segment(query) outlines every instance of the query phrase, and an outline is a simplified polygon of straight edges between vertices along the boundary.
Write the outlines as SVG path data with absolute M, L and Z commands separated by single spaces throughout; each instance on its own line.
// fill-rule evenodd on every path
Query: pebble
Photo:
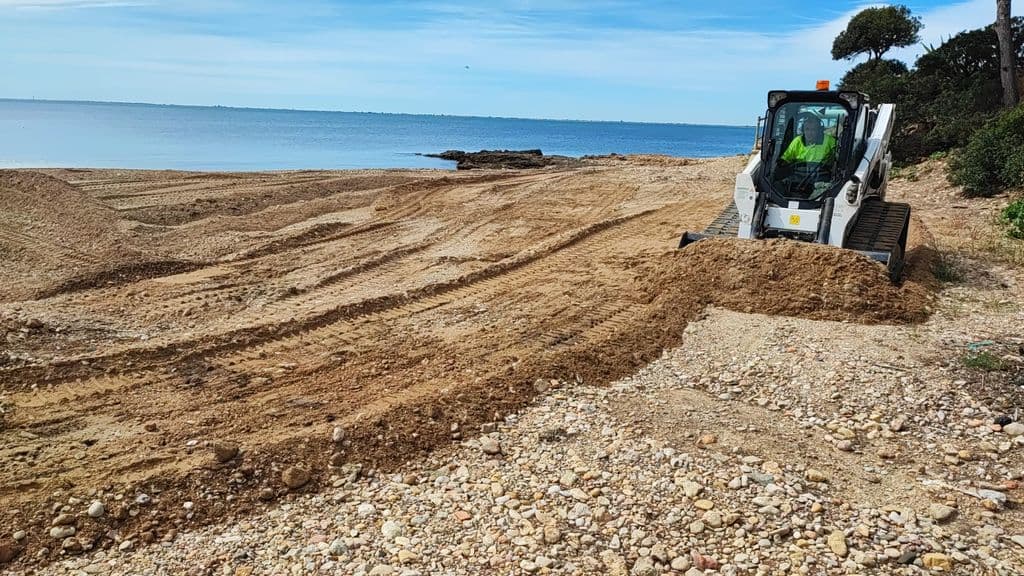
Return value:
M 821 483 L 822 482 L 827 482 L 828 479 L 826 475 L 822 472 L 812 468 L 808 468 L 805 473 L 805 477 L 808 481 L 813 482 Z
M 952 571 L 952 560 L 944 554 L 932 552 L 934 553 L 926 553 L 921 557 L 924 567 L 930 570 L 935 570 Z
M 281 478 L 282 482 L 290 489 L 298 489 L 306 485 L 311 479 L 311 474 L 307 469 L 297 466 L 289 466 L 282 471 Z
M 61 525 L 63 526 L 56 526 L 50 529 L 49 534 L 51 538 L 61 540 L 75 535 L 77 530 L 74 526 Z
M 1002 427 L 1002 431 L 1009 436 L 1014 437 L 1024 435 L 1024 424 L 1017 422 L 1013 422 Z
M 105 507 L 103 503 L 99 501 L 93 501 L 90 505 L 87 511 L 88 516 L 92 518 L 99 518 L 103 516 L 106 511 Z
M 498 455 L 502 453 L 501 447 L 498 441 L 490 437 L 485 436 L 480 439 L 481 450 L 486 454 L 491 455 Z
M 239 447 L 235 444 L 224 442 L 217 442 L 212 444 L 211 448 L 215 459 L 219 463 L 226 463 L 234 459 L 239 453 Z
M 937 522 L 942 523 L 951 519 L 957 512 L 956 508 L 941 504 L 934 503 L 929 506 L 929 516 Z
M 845 558 L 848 553 L 848 547 L 845 535 L 842 531 L 834 530 L 830 534 L 827 540 L 828 545 L 832 552 L 841 558 Z

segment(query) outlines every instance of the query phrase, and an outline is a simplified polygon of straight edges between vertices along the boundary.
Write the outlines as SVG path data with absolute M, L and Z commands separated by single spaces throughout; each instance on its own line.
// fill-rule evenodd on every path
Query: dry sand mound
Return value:
M 666 254 L 647 275 L 644 290 L 661 306 L 715 305 L 737 311 L 865 323 L 906 323 L 922 321 L 928 316 L 930 299 L 929 292 L 911 280 L 900 286 L 893 285 L 880 265 L 857 253 L 828 246 L 784 240 L 748 241 L 733 239 L 708 239 L 678 252 Z
M 116 214 L 62 180 L 34 172 L 0 171 L 0 211 L 3 215 L 0 225 L 0 254 L 5 264 L 6 280 L 0 288 L 0 301 L 30 298 L 46 288 L 95 271 L 111 258 L 119 244 Z
M 41 173 L 22 171 L 0 171 L 0 258 L 4 263 L 5 281 L 0 287 L 0 302 L 35 298 L 69 289 L 84 288 L 148 274 L 180 270 L 180 262 L 151 262 L 136 251 L 127 248 L 129 238 L 121 230 L 117 213 L 64 181 Z

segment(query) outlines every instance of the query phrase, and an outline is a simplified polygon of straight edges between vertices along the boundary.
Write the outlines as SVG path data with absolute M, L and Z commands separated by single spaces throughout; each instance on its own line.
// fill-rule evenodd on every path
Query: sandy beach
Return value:
M 880 267 L 853 253 L 791 242 L 706 241 L 677 252 L 680 232 L 703 229 L 729 201 L 744 156 L 697 160 L 651 156 L 612 156 L 532 170 L 377 170 L 232 173 L 72 169 L 0 171 L 0 250 L 5 266 L 0 296 L 0 567 L 12 573 L 331 573 L 774 574 L 917 573 L 945 563 L 956 573 L 1012 574 L 1024 569 L 1020 482 L 1024 467 L 1024 439 L 1011 424 L 1023 399 L 1021 275 L 997 249 L 999 200 L 956 200 L 937 163 L 891 184 L 890 196 L 914 206 L 906 282 L 893 287 Z M 1001 360 L 997 370 L 961 361 L 979 346 Z M 948 257 L 964 272 L 950 284 L 934 274 Z

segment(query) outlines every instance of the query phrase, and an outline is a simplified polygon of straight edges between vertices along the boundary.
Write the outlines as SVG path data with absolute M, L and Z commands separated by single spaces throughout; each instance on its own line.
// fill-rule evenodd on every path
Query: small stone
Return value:
M 135 503 L 141 506 L 145 506 L 150 504 L 152 502 L 152 498 L 148 495 L 144 493 L 139 493 L 135 499 Z
M 397 537 L 402 535 L 403 529 L 399 523 L 391 520 L 386 520 L 381 527 L 381 532 L 384 537 L 389 540 L 393 540 Z
M 929 513 L 930 517 L 937 522 L 942 523 L 948 521 L 955 515 L 957 511 L 955 508 L 941 504 L 936 503 L 929 506 Z
M 601 561 L 604 565 L 605 569 L 604 573 L 610 576 L 626 576 L 628 572 L 625 559 L 611 550 L 606 550 L 600 553 L 600 557 Z
M 1024 424 L 1019 422 L 1015 422 L 1003 426 L 1002 431 L 1009 436 L 1014 437 L 1024 435 Z
M 311 480 L 311 475 L 309 471 L 304 468 L 296 466 L 290 466 L 283 471 L 281 477 L 284 484 L 290 489 L 297 489 L 306 485 Z
M 701 520 L 697 520 L 689 524 L 688 529 L 690 533 L 695 534 L 699 534 L 703 533 L 705 529 L 705 525 Z
M 691 568 L 685 572 L 684 576 L 703 576 L 704 572 L 696 567 L 692 567 L 694 568 Z
M 682 556 L 678 556 L 672 560 L 670 565 L 673 570 L 683 572 L 690 568 L 691 564 L 689 557 L 685 555 L 680 555 Z
M 62 544 L 62 548 L 65 552 L 73 554 L 79 553 L 83 551 L 83 547 L 81 542 L 77 538 L 73 537 L 68 537 L 63 540 Z
M 405 564 L 417 562 L 419 560 L 419 556 L 414 552 L 403 548 L 398 553 L 398 559 L 400 563 Z
M 705 434 L 700 437 L 698 441 L 698 445 L 706 446 L 715 444 L 717 441 L 717 436 L 713 434 Z
M 490 437 L 482 437 L 480 441 L 481 450 L 486 454 L 491 455 L 498 455 L 502 453 L 501 447 L 498 441 Z
M 724 521 L 720 513 L 716 511 L 711 510 L 706 512 L 702 515 L 701 520 L 708 526 L 714 528 L 718 528 L 723 525 Z
M 653 576 L 660 572 L 655 568 L 652 558 L 645 556 L 637 559 L 633 566 L 630 573 L 635 576 Z
M 124 552 L 131 551 L 134 547 L 134 541 L 129 539 L 130 540 L 125 540 L 121 542 L 118 546 L 118 551 Z
M 373 504 L 365 502 L 358 505 L 357 510 L 357 515 L 361 517 L 367 517 L 371 516 L 375 514 L 376 510 Z
M 14 532 L 12 536 L 13 538 L 16 542 L 20 542 L 26 538 L 27 537 L 27 533 L 23 530 L 19 530 L 19 531 Z
M 827 482 L 828 478 L 824 473 L 815 469 L 808 468 L 805 473 L 805 477 L 808 481 L 813 482 Z
M 227 463 L 236 457 L 239 452 L 239 447 L 234 444 L 222 442 L 217 442 L 212 444 L 211 448 L 215 459 L 219 463 Z
M 264 502 L 268 502 L 274 499 L 276 495 L 273 489 L 266 487 L 259 490 L 258 499 Z
M 68 514 L 60 514 L 55 517 L 51 523 L 52 526 L 65 526 L 74 525 L 77 521 L 74 515 Z
M 547 392 L 550 388 L 550 384 L 549 380 L 542 378 L 537 378 L 534 383 L 534 390 L 539 394 L 543 394 Z
M 683 491 L 686 497 L 693 498 L 697 496 L 702 490 L 702 486 L 696 482 L 690 481 L 684 481 L 682 484 Z
M 56 526 L 51 529 L 49 533 L 50 537 L 55 539 L 62 540 L 69 537 L 74 536 L 76 532 L 76 528 L 73 526 Z
M 714 506 L 714 502 L 705 499 L 701 499 L 694 502 L 694 506 L 699 509 L 704 511 L 711 510 Z
M 705 555 L 695 551 L 691 552 L 694 568 L 701 571 L 708 570 L 716 570 L 720 567 L 720 563 L 713 557 Z
M 558 527 L 552 524 L 544 526 L 543 533 L 543 539 L 546 544 L 556 544 L 562 539 L 562 535 Z
M 341 426 L 337 426 L 333 428 L 331 438 L 333 443 L 338 444 L 343 442 L 345 438 L 345 430 Z
M 985 505 L 985 502 L 991 502 L 994 506 L 991 508 L 988 506 L 985 507 L 989 509 L 1001 509 L 1007 504 L 1007 497 L 1005 493 L 993 490 L 985 489 L 978 490 L 978 496 L 983 500 L 982 504 Z
M 905 429 L 906 425 L 906 418 L 902 416 L 898 416 L 892 420 L 889 424 L 889 429 L 894 432 L 899 432 Z
M 841 451 L 848 452 L 852 452 L 854 449 L 854 443 L 850 440 L 841 440 L 836 444 L 836 448 Z
M 832 531 L 827 540 L 829 548 L 838 556 L 842 558 L 846 557 L 848 553 L 848 548 L 844 532 L 839 530 Z
M 105 507 L 103 503 L 99 501 L 93 501 L 90 505 L 87 511 L 88 516 L 92 518 L 99 518 L 103 516 L 106 511 Z
M 952 560 L 944 554 L 932 552 L 924 554 L 921 559 L 924 566 L 930 570 L 937 570 L 948 571 L 952 570 Z

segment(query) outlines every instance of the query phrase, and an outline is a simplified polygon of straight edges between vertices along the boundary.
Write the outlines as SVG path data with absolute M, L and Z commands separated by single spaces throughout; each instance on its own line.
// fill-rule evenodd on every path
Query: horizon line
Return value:
M 692 126 L 735 128 L 753 128 L 755 125 L 740 125 L 709 123 L 632 121 L 628 120 L 596 120 L 561 118 L 536 118 L 505 116 L 462 115 L 458 114 L 359 111 L 296 108 L 281 108 L 250 106 L 187 104 L 144 102 L 105 100 L 85 100 L 38 98 L 20 98 L 0 97 L 0 102 L 34 102 L 72 104 L 108 104 L 132 106 L 168 107 L 177 108 L 201 108 L 255 111 L 264 111 L 316 113 L 363 114 L 401 116 L 417 116 L 526 121 L 625 124 Z

